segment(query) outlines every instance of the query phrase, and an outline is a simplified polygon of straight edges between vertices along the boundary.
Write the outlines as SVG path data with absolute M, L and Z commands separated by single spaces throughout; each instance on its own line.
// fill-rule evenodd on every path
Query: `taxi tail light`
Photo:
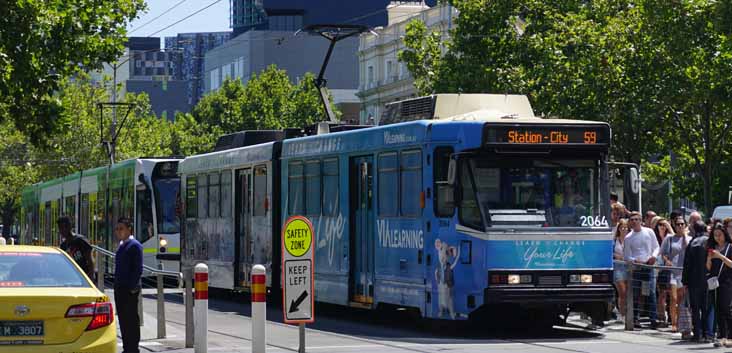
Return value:
M 86 329 L 88 331 L 107 326 L 113 323 L 114 314 L 111 302 L 103 302 L 99 303 L 92 303 L 73 306 L 68 309 L 65 318 L 72 318 L 91 317 L 92 319 Z

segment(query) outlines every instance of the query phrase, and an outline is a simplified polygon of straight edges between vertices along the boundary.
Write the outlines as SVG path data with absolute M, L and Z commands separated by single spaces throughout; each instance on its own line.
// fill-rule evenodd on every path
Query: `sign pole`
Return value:
M 299 346 L 298 353 L 305 353 L 305 324 L 300 322 L 299 327 Z
M 314 233 L 312 224 L 307 218 L 300 216 L 291 216 L 284 224 L 282 232 L 282 252 L 283 306 L 284 322 L 290 324 L 298 324 L 299 344 L 298 353 L 305 353 L 305 324 L 314 322 Z

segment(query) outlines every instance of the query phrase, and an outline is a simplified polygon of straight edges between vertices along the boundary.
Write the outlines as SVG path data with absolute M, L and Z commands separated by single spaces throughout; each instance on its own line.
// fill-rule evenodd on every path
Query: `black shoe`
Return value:
M 658 328 L 659 326 L 657 322 L 656 321 L 652 321 L 650 324 L 650 328 L 654 330 Z

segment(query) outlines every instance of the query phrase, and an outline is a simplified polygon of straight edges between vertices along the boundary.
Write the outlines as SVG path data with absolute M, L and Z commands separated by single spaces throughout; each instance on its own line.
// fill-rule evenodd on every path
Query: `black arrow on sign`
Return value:
M 296 312 L 299 311 L 299 306 L 304 300 L 308 295 L 308 293 L 305 289 L 296 300 L 292 300 L 291 302 L 291 306 L 289 312 L 290 313 Z

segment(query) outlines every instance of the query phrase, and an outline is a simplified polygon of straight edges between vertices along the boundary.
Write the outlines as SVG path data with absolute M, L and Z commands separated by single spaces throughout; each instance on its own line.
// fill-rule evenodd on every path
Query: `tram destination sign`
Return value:
M 291 216 L 285 223 L 282 230 L 282 255 L 283 303 L 284 319 L 285 323 L 298 324 L 310 323 L 314 321 L 314 264 L 313 259 L 314 251 L 313 247 L 314 235 L 312 223 L 307 218 L 300 216 Z
M 543 145 L 547 144 L 556 145 L 607 145 L 610 139 L 608 126 L 604 125 L 585 125 L 581 126 L 561 125 L 520 125 L 486 125 L 484 132 L 484 140 L 486 145 Z

